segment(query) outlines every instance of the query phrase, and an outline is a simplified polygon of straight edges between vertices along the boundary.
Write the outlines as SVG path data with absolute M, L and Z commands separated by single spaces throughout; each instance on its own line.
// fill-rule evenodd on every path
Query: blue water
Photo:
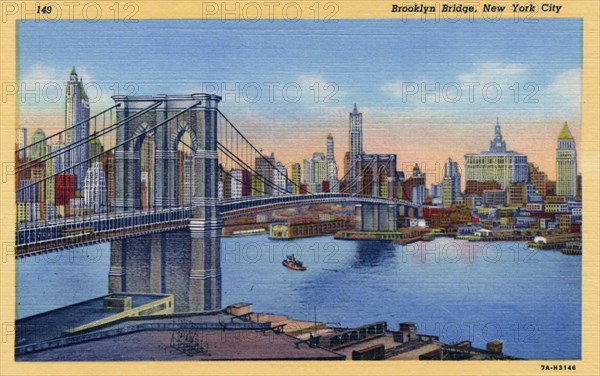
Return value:
M 475 346 L 485 347 L 486 342 L 498 338 L 504 340 L 504 352 L 509 355 L 532 359 L 579 359 L 581 355 L 581 257 L 563 255 L 556 251 L 534 251 L 526 249 L 523 243 L 473 243 L 446 238 L 400 246 L 382 242 L 333 241 L 330 237 L 302 239 L 291 242 L 270 240 L 265 236 L 222 239 L 222 276 L 223 306 L 239 302 L 251 302 L 254 311 L 286 314 L 295 319 L 313 320 L 315 306 L 318 321 L 346 327 L 386 320 L 390 329 L 396 329 L 399 322 L 411 321 L 417 323 L 419 332 L 438 335 L 447 343 L 470 339 Z M 17 260 L 17 316 L 23 317 L 102 295 L 107 293 L 110 254 L 108 244 L 86 248 L 62 251 Z M 308 268 L 305 272 L 291 271 L 280 265 L 284 255 L 295 253 Z
M 475 346 L 485 347 L 485 343 L 497 338 L 504 340 L 505 354 L 532 359 L 579 359 L 581 352 L 581 258 L 563 255 L 557 251 L 529 251 L 523 243 L 476 243 L 443 238 L 430 242 L 419 242 L 404 247 L 383 242 L 334 241 L 327 237 L 297 240 L 293 242 L 272 241 L 263 236 L 248 238 L 225 238 L 222 243 L 223 305 L 244 301 L 253 303 L 253 311 L 283 313 L 299 319 L 313 320 L 316 305 L 317 320 L 344 326 L 355 326 L 381 320 L 387 321 L 390 328 L 397 330 L 399 322 L 411 321 L 417 323 L 420 332 L 437 335 L 444 341 L 453 342 L 470 339 Z M 285 253 L 295 253 L 308 268 L 305 272 L 292 271 L 280 266 Z

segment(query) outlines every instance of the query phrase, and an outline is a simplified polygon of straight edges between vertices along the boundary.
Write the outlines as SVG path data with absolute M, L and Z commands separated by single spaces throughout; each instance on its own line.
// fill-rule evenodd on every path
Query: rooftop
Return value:
M 107 319 L 117 313 L 104 310 L 104 300 L 105 296 L 100 297 L 78 303 L 57 309 L 20 319 L 15 321 L 16 337 L 16 341 L 15 346 L 23 346 L 44 341 L 61 336 L 68 330 L 100 320 Z M 131 309 L 134 309 L 171 296 L 167 294 L 114 294 L 109 296 L 113 297 L 118 296 L 124 296 L 131 297 Z
M 18 361 L 123 361 L 178 360 L 330 360 L 344 360 L 343 356 L 322 348 L 311 347 L 304 343 L 296 345 L 297 339 L 284 334 L 278 334 L 272 331 L 224 330 L 199 330 L 185 331 L 186 335 L 194 337 L 206 351 L 199 353 L 188 355 L 176 349 L 173 345 L 173 336 L 176 331 L 168 330 L 157 330 L 135 332 L 43 351 L 17 356 Z
M 568 127 L 567 122 L 564 122 L 564 124 L 558 136 L 558 140 L 573 140 L 573 137 Z

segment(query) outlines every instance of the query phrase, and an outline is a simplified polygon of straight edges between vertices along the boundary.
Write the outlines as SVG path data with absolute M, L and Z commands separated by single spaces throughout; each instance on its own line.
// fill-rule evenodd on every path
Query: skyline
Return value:
M 19 59 L 18 76 L 22 84 L 66 82 L 69 71 L 74 64 L 85 83 L 93 82 L 103 89 L 104 97 L 90 105 L 92 114 L 110 106 L 115 81 L 122 88 L 127 82 L 136 82 L 139 94 L 200 92 L 212 82 L 239 82 L 241 86 L 256 83 L 263 88 L 263 97 L 253 104 L 242 96 L 239 103 L 225 95 L 221 108 L 253 141 L 287 165 L 309 157 L 314 152 L 325 150 L 326 136 L 331 132 L 336 142 L 335 158 L 339 164 L 348 148 L 348 116 L 355 101 L 364 118 L 364 151 L 398 154 L 399 168 L 404 170 L 418 162 L 425 172 L 435 169 L 439 176 L 428 183 L 440 181 L 445 160 L 450 157 L 464 166 L 464 154 L 486 150 L 495 121 L 499 117 L 508 148 L 525 154 L 553 179 L 556 138 L 564 122 L 568 122 L 579 150 L 581 140 L 580 113 L 581 21 L 565 19 L 511 25 L 510 30 L 498 32 L 498 23 L 472 22 L 434 25 L 390 20 L 341 21 L 330 25 L 302 21 L 290 29 L 285 21 L 242 25 L 218 22 L 218 31 L 209 38 L 198 38 L 202 31 L 213 30 L 216 23 L 207 21 L 144 21 L 135 26 L 121 24 L 102 27 L 103 21 L 96 24 L 74 22 L 51 24 L 20 22 L 18 27 Z M 427 95 L 427 103 L 422 103 L 418 94 L 401 99 L 402 82 L 407 84 L 424 82 L 430 90 L 436 83 L 497 82 L 503 90 L 503 97 L 495 104 L 484 100 L 431 103 L 434 95 Z M 28 127 L 30 136 L 39 126 L 48 134 L 64 128 L 64 98 L 53 103 L 36 103 L 31 95 L 20 106 L 21 126 Z M 266 98 L 264 82 L 299 83 L 304 95 L 296 102 L 284 101 L 281 91 L 275 90 L 273 103 Z M 512 83 L 518 82 L 522 98 L 526 82 L 534 82 L 539 86 L 538 103 L 514 103 Z M 336 103 L 314 103 L 314 91 L 310 90 L 311 83 L 317 82 L 324 97 L 324 85 L 333 82 L 337 85 Z M 511 36 L 520 33 L 524 45 L 512 46 Z M 282 45 L 286 49 L 255 48 L 248 40 L 267 47 Z M 280 135 L 302 128 L 297 139 Z M 141 72 L 135 62 L 140 59 L 148 66 Z M 147 42 L 160 43 L 159 47 L 150 50 Z M 65 44 L 66 34 L 78 43 Z M 83 27 L 90 33 L 70 33 Z M 276 146 L 261 141 L 279 139 Z M 203 47 L 211 51 L 210 56 L 202 55 Z M 437 145 L 437 149 L 423 148 L 424 144 Z M 468 32 L 475 27 L 479 32 L 474 36 Z M 131 37 L 142 41 L 133 46 Z M 200 46 L 200 50 L 190 49 L 189 45 Z M 98 41 L 111 40 L 110 46 Z

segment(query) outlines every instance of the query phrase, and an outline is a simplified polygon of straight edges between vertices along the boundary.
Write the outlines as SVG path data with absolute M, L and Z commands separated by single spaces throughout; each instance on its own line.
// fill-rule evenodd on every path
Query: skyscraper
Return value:
M 313 153 L 311 160 L 304 160 L 303 163 L 302 179 L 307 188 L 307 193 L 320 193 L 323 181 L 329 182 L 326 156 L 322 153 Z
M 504 190 L 511 183 L 521 182 L 526 183 L 528 178 L 528 169 L 527 156 L 513 151 L 507 151 L 505 142 L 502 136 L 499 121 L 497 120 L 494 130 L 494 137 L 491 141 L 489 151 L 483 151 L 477 154 L 465 154 L 465 181 L 490 182 L 498 182 Z
M 87 171 L 84 179 L 83 192 L 83 200 L 85 207 L 92 209 L 94 213 L 102 212 L 106 209 L 107 203 L 107 197 L 106 182 L 101 162 L 93 162 Z
M 362 113 L 358 112 L 357 107 L 355 102 L 353 110 L 349 115 L 349 140 L 350 174 L 348 178 L 350 183 L 354 181 L 357 176 L 357 173 L 355 165 L 357 160 L 356 156 L 363 153 L 362 136 Z M 351 187 L 351 193 L 356 193 L 356 184 L 352 184 Z
M 328 171 L 326 157 L 321 153 L 313 153 L 313 156 L 311 160 L 311 163 L 313 167 L 313 174 L 314 172 L 312 183 L 314 183 L 320 187 L 322 183 L 324 181 L 328 181 Z M 316 191 L 321 192 L 319 187 Z
M 334 155 L 334 142 L 333 137 L 331 133 L 327 136 L 326 153 L 326 159 L 327 163 L 328 177 L 330 192 L 335 193 L 339 192 L 338 181 L 338 170 Z
M 287 170 L 284 165 L 280 162 L 276 162 L 275 167 L 273 170 L 273 195 L 277 196 L 281 195 L 285 195 L 287 192 Z
M 448 207 L 456 203 L 460 194 L 461 176 L 459 170 L 458 163 L 453 161 L 450 157 L 445 163 L 444 168 L 444 178 L 442 184 L 442 206 Z
M 25 128 L 19 128 L 19 129 L 17 133 L 17 139 L 16 141 L 17 149 L 22 149 L 26 147 L 27 145 L 27 129 Z M 26 153 L 27 152 L 23 151 L 19 153 L 18 158 L 23 161 L 26 157 Z
M 114 205 L 115 197 L 115 184 L 114 177 L 115 179 L 114 164 L 114 154 L 111 152 L 102 154 L 102 163 L 105 174 L 107 189 L 107 203 L 108 211 L 111 212 Z
M 32 144 L 30 150 L 30 158 L 33 160 L 43 157 L 47 152 L 47 144 L 44 140 L 46 136 L 42 129 L 37 129 L 34 133 L 32 137 Z
M 421 171 L 418 165 L 419 164 L 415 164 L 411 177 L 408 181 L 410 182 L 411 200 L 414 203 L 418 205 L 422 205 L 425 199 L 425 187 L 426 181 L 425 175 Z
M 303 159 L 302 177 L 302 181 L 305 185 L 306 184 L 314 183 L 314 175 L 313 166 L 310 160 Z
M 292 194 L 299 194 L 300 192 L 301 178 L 301 165 L 298 163 L 293 163 L 291 166 L 291 179 L 293 183 L 292 186 Z
M 84 89 L 82 79 L 79 78 L 73 66 L 66 89 L 65 122 L 65 130 L 74 127 L 65 133 L 65 141 L 66 145 L 77 143 L 85 139 L 89 136 L 89 124 L 85 120 L 89 118 L 90 111 L 88 98 Z M 75 189 L 81 189 L 83 185 L 83 180 L 87 169 L 88 145 L 84 142 L 82 142 L 65 154 L 65 168 L 74 168 L 69 172 L 75 175 Z
M 577 167 L 575 141 L 567 125 L 567 122 L 565 122 L 557 138 L 556 157 L 556 195 L 565 196 L 571 201 L 575 198 L 577 191 Z
M 231 198 L 239 198 L 245 196 L 250 196 L 252 187 L 252 177 L 251 173 L 246 170 L 239 169 L 235 169 L 230 172 L 231 178 Z
M 273 193 L 272 179 L 273 175 L 273 167 L 275 164 L 275 157 L 273 152 L 269 157 L 264 157 L 259 156 L 255 158 L 255 170 L 259 176 L 256 177 L 259 178 L 259 182 L 255 183 L 256 187 L 253 183 L 253 186 L 258 190 L 264 192 L 263 194 L 268 195 L 272 195 Z M 260 184 L 263 187 L 259 187 Z

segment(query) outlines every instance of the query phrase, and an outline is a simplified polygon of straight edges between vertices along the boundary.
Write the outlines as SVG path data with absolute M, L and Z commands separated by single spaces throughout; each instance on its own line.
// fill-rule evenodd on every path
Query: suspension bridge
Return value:
M 111 241 L 111 249 L 120 250 L 119 242 L 129 238 L 187 228 L 191 231 L 192 249 L 202 255 L 195 274 L 206 290 L 220 279 L 219 248 L 223 220 L 291 206 L 327 203 L 355 203 L 364 229 L 378 231 L 396 230 L 397 215 L 416 216 L 417 208 L 414 204 L 394 198 L 393 178 L 383 169 L 368 165 L 354 179 L 340 178 L 346 183 L 344 187 L 331 187 L 330 193 L 301 193 L 298 181 L 294 181 L 244 135 L 218 108 L 221 97 L 207 94 L 186 95 L 115 96 L 113 106 L 56 133 L 39 139 L 16 151 L 17 212 L 16 257 L 46 251 Z M 207 309 L 220 305 L 216 299 L 209 299 L 199 305 Z M 70 135 L 83 127 L 85 136 L 75 140 Z

